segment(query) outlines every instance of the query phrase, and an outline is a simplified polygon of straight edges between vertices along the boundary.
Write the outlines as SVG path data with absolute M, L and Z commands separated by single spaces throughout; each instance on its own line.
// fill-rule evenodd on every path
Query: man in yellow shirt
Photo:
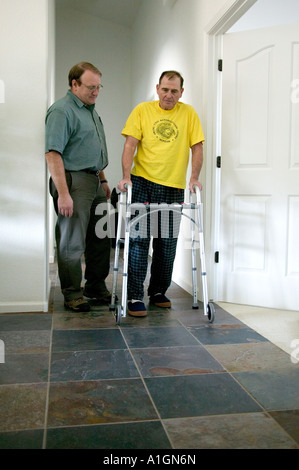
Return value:
M 125 184 L 132 184 L 132 203 L 148 203 L 163 204 L 182 203 L 184 199 L 184 190 L 186 186 L 186 176 L 189 159 L 189 151 L 191 147 L 192 165 L 189 189 L 193 191 L 194 184 L 202 188 L 198 179 L 203 163 L 203 148 L 204 136 L 199 117 L 192 106 L 179 102 L 184 90 L 183 85 L 184 80 L 180 73 L 173 71 L 166 71 L 162 73 L 156 88 L 159 100 L 141 103 L 133 109 L 121 134 L 126 137 L 122 158 L 123 177 L 117 186 L 121 191 L 125 191 Z M 160 235 L 153 239 L 153 250 L 151 270 L 151 276 L 148 292 L 150 303 L 160 307 L 169 308 L 172 302 L 164 295 L 170 285 L 177 244 L 177 234 L 173 234 L 178 227 L 174 227 L 170 216 L 169 236 L 164 237 Z M 147 271 L 148 255 L 150 235 L 130 238 L 128 274 L 128 313 L 133 316 L 147 316 L 147 311 L 143 301 L 144 293 L 143 286 Z

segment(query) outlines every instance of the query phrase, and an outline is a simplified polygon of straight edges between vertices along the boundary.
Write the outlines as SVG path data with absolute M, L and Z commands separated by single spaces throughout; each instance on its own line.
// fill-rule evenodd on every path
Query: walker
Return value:
M 137 224 L 140 218 L 147 216 L 148 212 L 137 216 L 131 220 L 132 198 L 132 185 L 126 185 L 127 192 L 121 192 L 120 197 L 118 211 L 118 220 L 115 251 L 115 255 L 113 273 L 113 281 L 110 310 L 115 311 L 116 324 L 120 325 L 122 317 L 126 317 L 127 298 L 128 265 L 129 247 L 130 231 L 133 224 Z M 208 317 L 208 322 L 213 323 L 215 316 L 215 308 L 213 303 L 208 300 L 208 296 L 206 270 L 204 245 L 202 207 L 200 189 L 195 184 L 196 203 L 193 202 L 194 194 L 190 190 L 190 204 L 171 204 L 171 208 L 166 204 L 149 204 L 150 214 L 164 210 L 178 212 L 190 219 L 191 231 L 192 280 L 193 286 L 193 302 L 192 309 L 199 309 L 197 297 L 197 274 L 196 251 L 195 227 L 198 227 L 199 244 L 201 267 L 201 274 L 203 293 L 203 314 Z M 124 245 L 123 262 L 122 286 L 121 305 L 116 305 L 116 294 L 119 266 L 120 245 Z M 190 217 L 183 211 L 190 210 L 191 214 Z M 125 229 L 124 238 L 122 235 L 124 223 L 125 218 Z

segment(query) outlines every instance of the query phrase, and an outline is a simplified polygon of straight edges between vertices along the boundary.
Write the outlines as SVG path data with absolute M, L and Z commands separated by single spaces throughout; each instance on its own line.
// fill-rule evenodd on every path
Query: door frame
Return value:
M 259 0 L 230 0 L 218 13 L 206 27 L 204 32 L 205 48 L 205 65 L 204 96 L 205 124 L 206 132 L 208 137 L 206 147 L 206 178 L 208 190 L 205 195 L 206 199 L 205 224 L 206 229 L 207 251 L 212 255 L 208 257 L 207 266 L 208 272 L 212 274 L 208 276 L 208 289 L 210 298 L 215 301 L 222 300 L 218 298 L 219 265 L 215 260 L 216 253 L 219 252 L 220 218 L 221 167 L 217 167 L 217 157 L 221 157 L 222 119 L 222 76 L 217 62 L 223 58 L 223 35 Z
M 49 304 L 51 284 L 49 264 L 54 262 L 54 236 L 55 214 L 51 197 L 48 190 L 49 180 L 49 170 L 45 161 L 44 172 L 44 178 L 46 191 L 45 196 L 45 205 L 46 209 L 45 218 L 45 246 L 46 248 L 44 254 L 44 312 L 49 312 Z M 48 10 L 48 22 L 47 26 L 48 40 L 48 48 L 47 63 L 48 71 L 47 94 L 47 104 L 46 102 L 47 109 L 53 104 L 55 95 L 55 0 L 47 0 Z

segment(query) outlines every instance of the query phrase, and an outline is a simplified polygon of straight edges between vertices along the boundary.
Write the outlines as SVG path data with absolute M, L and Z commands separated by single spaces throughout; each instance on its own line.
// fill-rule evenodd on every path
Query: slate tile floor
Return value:
M 209 324 L 201 309 L 192 311 L 192 297 L 173 283 L 169 291 L 173 308 L 164 310 L 151 307 L 148 317 L 141 319 L 127 317 L 122 320 L 120 327 L 116 325 L 114 315 L 108 308 L 92 302 L 92 311 L 87 314 L 74 314 L 64 310 L 54 264 L 51 273 L 53 282 L 50 309 L 49 313 L 0 314 L 0 337 L 5 343 L 5 363 L 0 365 L 0 449 L 7 449 L 234 449 L 299 449 L 299 364 L 293 364 L 288 354 L 217 305 L 214 325 Z

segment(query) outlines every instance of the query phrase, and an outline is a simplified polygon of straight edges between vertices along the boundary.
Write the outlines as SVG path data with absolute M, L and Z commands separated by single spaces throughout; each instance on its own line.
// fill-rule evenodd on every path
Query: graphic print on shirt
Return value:
M 177 125 L 172 121 L 167 119 L 162 119 L 160 120 L 155 122 L 153 126 L 153 132 L 156 138 L 161 141 L 164 142 L 172 142 L 177 139 L 179 133 Z

